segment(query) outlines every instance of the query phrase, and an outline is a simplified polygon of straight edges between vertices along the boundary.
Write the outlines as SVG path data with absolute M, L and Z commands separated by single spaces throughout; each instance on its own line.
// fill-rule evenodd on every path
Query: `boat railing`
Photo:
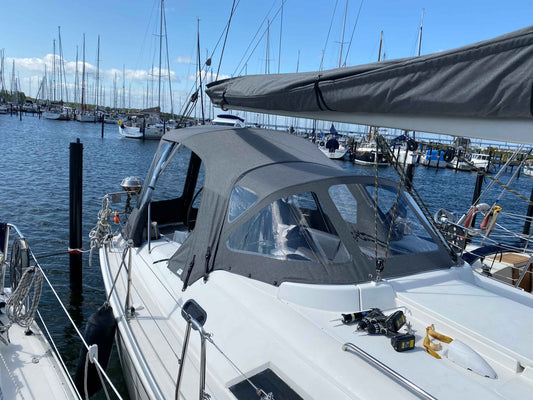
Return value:
M 363 359 L 389 376 L 414 394 L 420 398 L 430 400 L 436 400 L 436 398 L 414 383 L 400 374 L 390 367 L 352 343 L 347 342 L 342 347 L 342 351 L 351 351 Z
M 88 344 L 83 335 L 70 315 L 67 309 L 56 290 L 50 281 L 29 245 L 26 250 L 29 257 L 27 271 L 23 271 L 23 276 L 30 271 L 30 267 L 39 272 L 38 276 L 42 276 L 42 281 L 30 283 L 26 285 L 24 299 L 17 295 L 17 291 L 24 287 L 24 278 L 20 278 L 19 285 L 10 293 L 9 297 L 16 298 L 16 306 L 24 311 L 24 326 L 28 326 L 32 324 L 34 315 L 28 316 L 30 304 L 29 291 L 29 286 L 34 285 L 41 285 L 44 281 L 59 304 L 61 310 L 68 320 L 82 344 L 87 351 L 86 356 L 88 361 L 95 366 L 106 394 L 106 398 L 110 399 L 105 383 L 106 382 L 118 399 L 122 400 L 121 396 L 102 366 L 98 361 L 98 346 L 95 344 Z M 44 331 L 43 333 L 53 350 L 52 354 L 59 364 L 77 396 L 80 399 L 88 398 L 87 394 L 83 395 L 78 390 L 54 339 L 43 317 L 37 308 L 41 291 L 37 286 L 34 290 L 34 297 L 31 302 L 31 308 L 35 307 L 35 312 Z M 8 261 L 8 252 L 10 240 L 10 231 L 16 232 L 19 240 L 25 241 L 24 235 L 21 232 L 15 225 L 8 223 L 4 225 L 5 229 L 0 231 L 0 250 L 1 280 L 0 294 L 7 295 L 5 288 L 5 282 L 6 272 L 11 261 Z M 37 275 L 34 271 L 32 275 Z M 87 379 L 87 373 L 84 378 Z
M 210 398 L 209 394 L 205 392 L 206 378 L 206 351 L 207 343 L 209 343 L 222 355 L 241 377 L 251 385 L 255 392 L 259 400 L 274 400 L 273 393 L 267 393 L 252 382 L 238 367 L 235 362 L 230 359 L 215 342 L 212 334 L 205 331 L 203 326 L 207 318 L 207 314 L 198 303 L 190 298 L 181 308 L 181 314 L 187 324 L 180 358 L 178 359 L 179 367 L 175 392 L 175 400 L 178 400 L 181 384 L 183 380 L 183 373 L 188 350 L 191 329 L 195 330 L 199 333 L 200 339 L 200 365 L 199 400 L 205 400 Z

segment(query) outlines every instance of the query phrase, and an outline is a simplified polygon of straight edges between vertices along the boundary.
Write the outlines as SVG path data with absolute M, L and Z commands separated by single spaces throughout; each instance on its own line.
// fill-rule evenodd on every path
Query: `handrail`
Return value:
M 362 358 L 366 361 L 378 368 L 384 372 L 403 386 L 414 394 L 421 398 L 429 400 L 436 400 L 438 399 L 425 391 L 417 385 L 409 380 L 380 361 L 357 346 L 352 343 L 346 342 L 342 347 L 343 351 L 351 350 Z
M 200 377 L 199 400 L 205 400 L 206 398 L 205 388 L 206 366 L 206 339 L 211 336 L 204 330 L 202 325 L 189 314 L 186 314 L 187 326 L 180 359 L 175 394 L 175 400 L 178 400 L 179 396 L 179 390 L 181 385 L 186 355 L 188 348 L 191 327 L 198 331 L 201 339 Z

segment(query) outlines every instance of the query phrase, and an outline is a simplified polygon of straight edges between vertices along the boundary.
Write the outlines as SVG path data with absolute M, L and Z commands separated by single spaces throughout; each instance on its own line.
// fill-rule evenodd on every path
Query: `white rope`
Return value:
M 93 250 L 102 247 L 108 234 L 111 233 L 111 226 L 109 222 L 112 211 L 110 207 L 111 202 L 106 194 L 102 201 L 102 207 L 98 214 L 98 218 L 96 226 L 89 232 L 90 243 L 89 266 L 92 262 L 92 254 Z
M 17 287 L 7 301 L 5 309 L 8 317 L 11 323 L 16 323 L 28 330 L 34 319 L 35 313 L 37 310 L 42 290 L 43 274 L 41 270 L 38 266 L 32 266 L 25 270 Z M 34 293 L 30 308 L 25 306 L 25 302 L 30 298 L 29 293 L 33 284 L 34 289 Z

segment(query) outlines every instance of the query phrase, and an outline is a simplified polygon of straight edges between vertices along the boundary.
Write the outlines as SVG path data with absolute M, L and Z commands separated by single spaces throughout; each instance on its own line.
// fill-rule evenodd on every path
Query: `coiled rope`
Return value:
M 89 233 L 90 242 L 89 263 L 90 266 L 92 262 L 92 254 L 94 249 L 99 249 L 104 243 L 107 237 L 111 232 L 110 217 L 112 215 L 112 211 L 110 205 L 111 203 L 108 196 L 105 196 L 102 201 L 102 207 L 98 214 L 98 218 L 96 226 Z
M 24 271 L 19 284 L 13 293 L 6 302 L 6 314 L 11 324 L 16 323 L 28 330 L 33 322 L 35 314 L 37 310 L 42 290 L 43 274 L 40 268 L 36 266 L 30 266 Z M 26 307 L 26 300 L 29 300 L 30 296 L 30 290 L 33 285 L 33 296 L 30 307 Z

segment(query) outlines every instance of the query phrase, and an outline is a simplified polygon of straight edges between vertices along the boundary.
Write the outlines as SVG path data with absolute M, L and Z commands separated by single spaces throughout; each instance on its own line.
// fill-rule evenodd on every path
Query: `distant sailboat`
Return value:
M 161 101 L 161 61 L 163 29 L 164 13 L 164 0 L 161 0 L 160 11 L 160 31 L 159 62 L 158 85 L 158 106 L 140 111 L 143 116 L 142 122 L 135 120 L 126 121 L 118 120 L 118 126 L 119 132 L 121 136 L 128 138 L 159 140 L 165 132 L 165 125 L 160 121 Z M 166 35 L 166 23 L 165 25 L 165 37 Z

